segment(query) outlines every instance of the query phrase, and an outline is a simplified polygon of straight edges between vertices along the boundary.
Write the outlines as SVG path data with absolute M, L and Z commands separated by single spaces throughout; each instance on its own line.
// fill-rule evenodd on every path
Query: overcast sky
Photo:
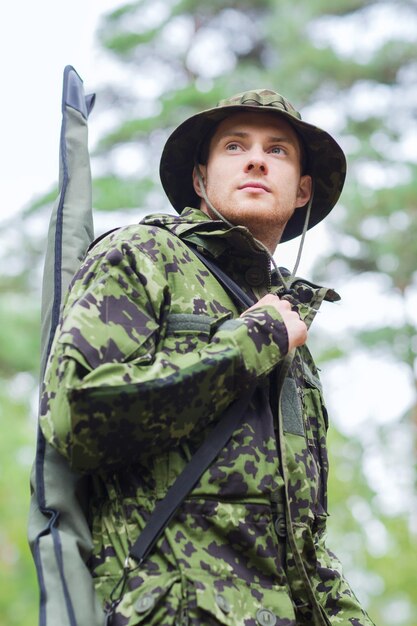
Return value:
M 0 221 L 30 201 L 33 195 L 44 191 L 58 179 L 58 146 L 61 117 L 61 97 L 63 68 L 68 64 L 73 65 L 81 76 L 90 82 L 94 82 L 94 67 L 97 56 L 94 46 L 94 34 L 100 14 L 121 2 L 116 0 L 73 0 L 66 2 L 47 0 L 13 0 L 3 11 L 0 26 L 0 47 L 1 89 L 0 144 L 1 190 Z

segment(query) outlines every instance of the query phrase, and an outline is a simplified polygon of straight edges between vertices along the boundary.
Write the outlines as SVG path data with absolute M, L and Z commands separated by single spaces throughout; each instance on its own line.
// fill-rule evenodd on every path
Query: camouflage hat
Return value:
M 315 126 L 301 120 L 301 116 L 283 96 L 271 90 L 262 89 L 245 92 L 219 102 L 217 106 L 192 116 L 175 129 L 166 142 L 161 158 L 160 171 L 162 185 L 171 203 L 179 214 L 187 206 L 199 206 L 200 200 L 193 188 L 192 176 L 193 168 L 202 145 L 220 122 L 234 113 L 262 111 L 279 115 L 289 122 L 302 140 L 307 159 L 307 171 L 314 179 L 314 195 L 309 223 L 309 228 L 313 227 L 329 213 L 336 203 L 342 191 L 346 173 L 346 159 L 341 147 L 328 133 Z M 280 241 L 287 241 L 301 234 L 304 226 L 305 211 L 297 210 L 287 224 Z

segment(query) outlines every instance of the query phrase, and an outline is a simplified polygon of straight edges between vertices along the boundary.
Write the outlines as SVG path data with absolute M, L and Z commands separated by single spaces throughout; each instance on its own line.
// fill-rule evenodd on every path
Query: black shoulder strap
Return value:
M 235 300 L 246 308 L 252 306 L 255 302 L 242 289 L 238 284 L 234 281 L 211 260 L 198 251 L 194 245 L 188 242 L 183 240 L 201 261 L 213 274 L 229 293 L 233 296 Z
M 128 554 L 140 564 L 145 560 L 155 544 L 185 498 L 192 490 L 204 472 L 214 460 L 220 451 L 226 444 L 239 424 L 243 413 L 253 396 L 254 388 L 251 388 L 230 406 L 218 423 L 210 432 L 203 443 L 171 487 L 163 500 L 157 504 L 144 529 Z M 192 246 L 193 251 L 218 279 L 232 296 L 246 308 L 253 303 L 244 291 L 213 262 L 208 260 Z

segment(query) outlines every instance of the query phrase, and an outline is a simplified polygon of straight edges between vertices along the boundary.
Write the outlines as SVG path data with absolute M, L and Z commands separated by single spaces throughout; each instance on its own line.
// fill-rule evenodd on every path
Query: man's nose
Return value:
M 267 173 L 267 164 L 262 154 L 258 151 L 251 153 L 253 154 L 248 155 L 248 159 L 245 168 L 245 172 L 253 172 L 265 174 Z

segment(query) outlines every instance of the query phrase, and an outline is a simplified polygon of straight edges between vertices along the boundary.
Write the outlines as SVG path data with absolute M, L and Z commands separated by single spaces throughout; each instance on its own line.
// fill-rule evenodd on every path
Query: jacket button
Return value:
M 285 517 L 283 514 L 279 514 L 274 524 L 275 530 L 277 534 L 280 538 L 285 538 L 286 536 L 286 522 Z
M 258 286 L 262 284 L 265 280 L 265 276 L 263 271 L 259 268 L 255 266 L 248 269 L 245 274 L 245 278 L 247 282 L 250 286 Z
M 257 611 L 256 616 L 258 622 L 260 626 L 275 626 L 277 622 L 277 619 L 275 615 L 270 611 L 266 609 L 261 609 Z
M 229 602 L 224 596 L 220 594 L 216 594 L 215 599 L 218 606 L 223 612 L 227 614 L 231 611 L 231 606 Z
M 152 608 L 155 604 L 155 600 L 152 594 L 148 593 L 146 593 L 140 597 L 136 602 L 134 606 L 136 612 L 140 614 L 146 612 Z

